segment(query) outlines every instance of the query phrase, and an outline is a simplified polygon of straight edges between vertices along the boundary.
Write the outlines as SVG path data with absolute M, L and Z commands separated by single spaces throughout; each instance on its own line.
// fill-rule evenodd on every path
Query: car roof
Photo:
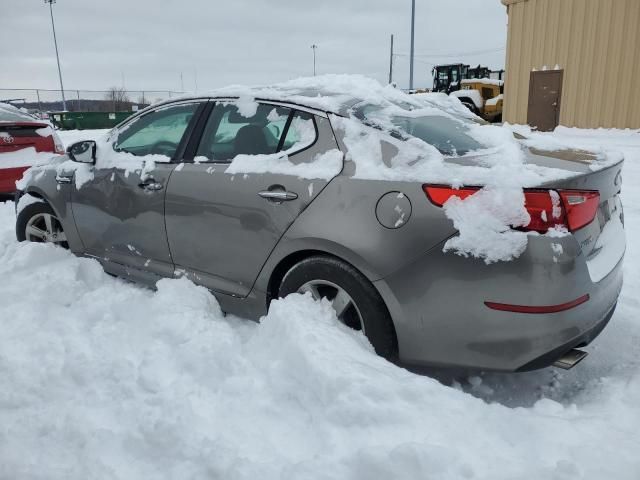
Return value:
M 263 86 L 250 86 L 234 85 L 201 94 L 195 94 L 174 98 L 162 104 L 183 100 L 208 98 L 213 99 L 241 99 L 246 98 L 251 100 L 281 102 L 298 105 L 324 112 L 342 115 L 347 115 L 349 111 L 354 105 L 365 102 L 378 104 L 391 103 L 413 104 L 417 109 L 421 106 L 419 102 L 400 90 L 389 85 L 382 85 L 375 80 L 359 75 L 325 75 L 316 77 L 302 78 L 276 84 Z

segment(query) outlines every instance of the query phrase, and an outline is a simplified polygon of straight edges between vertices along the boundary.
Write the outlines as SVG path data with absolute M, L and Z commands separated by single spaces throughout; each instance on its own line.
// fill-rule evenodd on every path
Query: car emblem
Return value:
M 1 136 L 0 137 L 1 139 L 2 137 L 3 142 L 7 144 L 10 144 L 14 143 L 14 139 L 15 140 L 13 136 L 6 134 Z

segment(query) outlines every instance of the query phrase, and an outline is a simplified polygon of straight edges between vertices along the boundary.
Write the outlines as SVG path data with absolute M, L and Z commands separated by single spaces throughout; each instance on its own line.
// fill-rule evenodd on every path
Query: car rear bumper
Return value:
M 604 327 L 613 313 L 622 284 L 622 259 L 597 283 L 592 282 L 580 248 L 573 236 L 553 239 L 541 237 L 529 237 L 528 249 L 516 260 L 487 265 L 482 261 L 442 252 L 442 244 L 431 250 L 416 262 L 375 283 L 386 302 L 396 326 L 401 364 L 419 366 L 444 366 L 506 371 L 523 371 L 548 366 L 567 350 L 590 342 Z M 556 313 L 519 313 L 488 308 L 485 302 L 525 306 L 556 306 L 570 303 L 588 294 L 588 301 Z M 555 254 L 550 243 L 562 244 L 562 254 Z

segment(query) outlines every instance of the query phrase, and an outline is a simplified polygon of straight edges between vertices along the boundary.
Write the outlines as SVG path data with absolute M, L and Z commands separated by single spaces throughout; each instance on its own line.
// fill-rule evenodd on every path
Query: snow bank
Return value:
M 628 302 L 627 318 L 618 314 L 608 329 L 614 336 L 574 371 L 558 374 L 549 371 L 511 376 L 476 376 L 453 382 L 455 389 L 407 372 L 377 357 L 364 337 L 340 324 L 329 304 L 298 295 L 276 302 L 260 324 L 222 315 L 213 296 L 184 279 L 160 281 L 155 292 L 109 277 L 94 260 L 77 258 L 53 245 L 15 243 L 13 204 L 0 205 L 0 316 L 3 323 L 0 333 L 0 478 L 84 479 L 89 478 L 361 479 L 382 478 L 486 479 L 597 478 L 636 480 L 640 471 L 638 451 L 640 416 L 640 378 L 637 361 L 638 347 L 637 303 Z M 532 406 L 511 408 L 495 402 L 507 402 L 522 394 Z M 600 363 L 609 353 L 613 373 L 601 378 Z M 473 396 L 489 396 L 491 404 Z M 640 220 L 638 213 L 631 220 L 636 226 Z M 591 376 L 581 380 L 578 371 Z

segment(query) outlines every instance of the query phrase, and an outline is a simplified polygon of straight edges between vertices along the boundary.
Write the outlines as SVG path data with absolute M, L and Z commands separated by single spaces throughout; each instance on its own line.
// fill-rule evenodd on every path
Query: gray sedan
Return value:
M 621 287 L 624 244 L 611 254 L 614 220 L 622 217 L 619 194 L 621 161 L 594 172 L 582 158 L 586 152 L 543 152 L 525 148 L 528 163 L 572 172 L 556 181 L 525 190 L 526 207 L 532 219 L 529 225 L 513 227 L 528 234 L 527 248 L 512 260 L 488 264 L 481 259 L 443 251 L 446 242 L 458 233 L 443 207 L 453 196 L 468 197 L 479 191 L 481 184 L 454 189 L 444 181 L 430 182 L 393 178 L 366 178 L 356 174 L 355 151 L 337 122 L 347 118 L 399 142 L 415 145 L 416 138 L 440 151 L 447 162 L 471 163 L 478 141 L 464 132 L 469 119 L 456 120 L 450 112 L 438 117 L 409 114 L 391 125 L 376 123 L 377 103 L 351 92 L 265 89 L 248 99 L 227 93 L 173 100 L 147 108 L 115 128 L 105 140 L 75 143 L 53 168 L 42 168 L 22 183 L 15 231 L 19 240 L 55 242 L 69 248 L 74 254 L 97 259 L 109 273 L 152 286 L 161 278 L 184 276 L 214 292 L 224 311 L 255 320 L 265 314 L 272 300 L 298 291 L 331 301 L 340 322 L 365 334 L 378 354 L 403 365 L 468 367 L 491 370 L 523 371 L 552 365 L 570 368 L 586 354 L 576 349 L 594 340 L 612 316 Z M 410 112 L 418 100 L 407 97 L 394 105 Z M 544 233 L 559 224 L 568 234 L 554 237 Z M 383 146 L 379 151 L 388 166 L 395 153 Z

